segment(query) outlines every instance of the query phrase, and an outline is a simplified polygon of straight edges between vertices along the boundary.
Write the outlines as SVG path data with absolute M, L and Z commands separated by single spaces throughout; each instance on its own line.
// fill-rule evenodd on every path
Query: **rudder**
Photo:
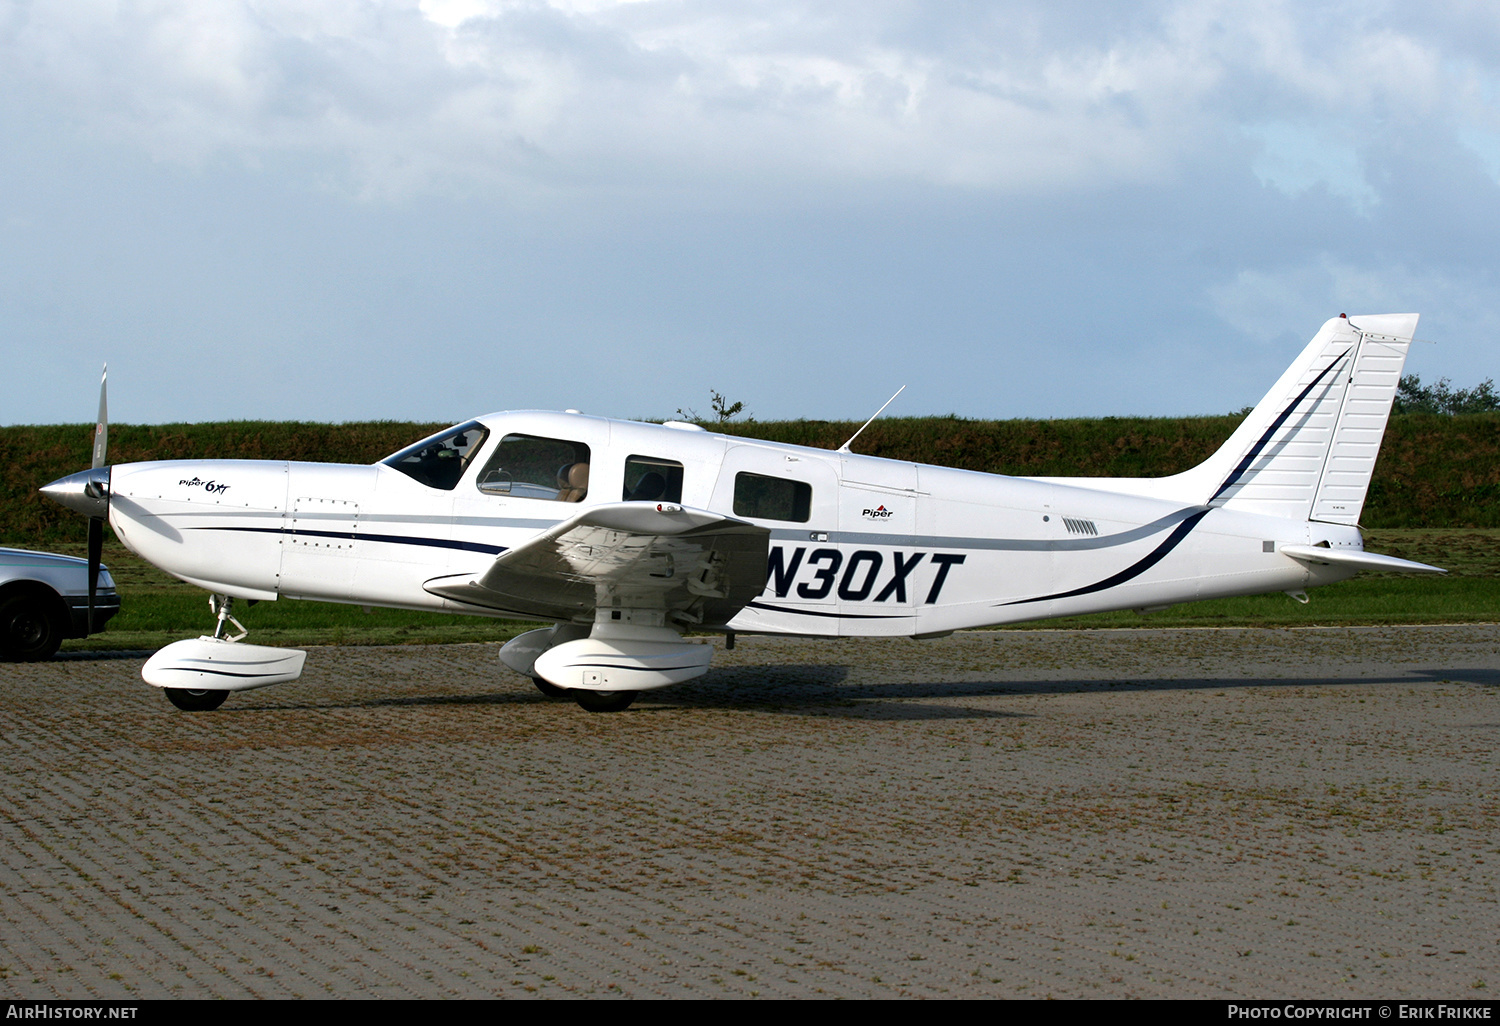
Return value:
M 1361 336 L 1351 377 L 1309 519 L 1351 525 L 1358 523 L 1418 319 L 1416 314 L 1402 315 L 1362 316 L 1354 319 Z

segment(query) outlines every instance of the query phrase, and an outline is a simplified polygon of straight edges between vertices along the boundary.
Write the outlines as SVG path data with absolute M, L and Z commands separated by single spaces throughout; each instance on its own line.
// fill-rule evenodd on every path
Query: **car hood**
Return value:
M 80 568 L 87 569 L 87 560 L 83 558 L 51 553 L 46 553 L 0 547 L 0 566 L 9 566 L 67 568 Z M 106 571 L 108 566 L 102 566 Z

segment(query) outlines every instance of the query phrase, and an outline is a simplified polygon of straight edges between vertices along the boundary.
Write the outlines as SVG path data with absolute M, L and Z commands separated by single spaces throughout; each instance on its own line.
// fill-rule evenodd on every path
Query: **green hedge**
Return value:
M 1161 476 L 1185 470 L 1209 456 L 1238 425 L 1238 416 L 984 421 L 952 417 L 892 418 L 875 422 L 860 437 L 854 448 L 860 453 L 995 473 L 1044 476 Z M 1392 417 L 1362 521 L 1367 527 L 1410 528 L 1500 527 L 1500 414 L 1442 415 L 1409 414 Z M 230 422 L 221 424 L 111 425 L 110 458 L 115 463 L 184 458 L 288 459 L 368 464 L 445 425 L 392 422 L 333 424 L 286 422 Z M 88 466 L 92 428 L 86 425 L 0 427 L 0 542 L 31 547 L 84 539 L 83 519 L 41 498 L 35 490 L 44 483 Z M 713 428 L 737 435 L 833 449 L 857 430 L 857 422 L 785 421 L 730 424 Z

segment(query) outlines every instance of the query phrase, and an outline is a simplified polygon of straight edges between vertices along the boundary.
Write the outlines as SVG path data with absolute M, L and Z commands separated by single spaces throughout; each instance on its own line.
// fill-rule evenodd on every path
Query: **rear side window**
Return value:
M 503 438 L 482 469 L 477 480 L 477 489 L 487 494 L 581 503 L 587 494 L 590 468 L 590 449 L 585 443 L 515 434 L 509 434 Z
M 626 460 L 622 501 L 647 501 L 681 503 L 684 468 L 679 462 L 641 455 L 632 455 Z
M 736 516 L 804 523 L 810 519 L 811 497 L 811 486 L 804 482 L 778 478 L 747 472 L 736 474 L 733 507 Z

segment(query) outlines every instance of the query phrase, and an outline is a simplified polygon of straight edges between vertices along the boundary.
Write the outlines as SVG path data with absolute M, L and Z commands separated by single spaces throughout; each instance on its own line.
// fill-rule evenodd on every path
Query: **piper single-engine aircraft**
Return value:
M 684 631 L 931 638 L 961 629 L 1119 609 L 1151 609 L 1201 599 L 1284 591 L 1305 600 L 1303 589 L 1347 579 L 1362 569 L 1442 573 L 1437 567 L 1365 552 L 1357 524 L 1418 315 L 1331 318 L 1218 452 L 1190 471 L 1160 479 L 1014 478 L 862 456 L 715 434 L 689 423 L 648 424 L 567 413 L 513 412 L 484 416 L 443 431 L 370 466 L 204 459 L 104 466 L 103 396 L 94 468 L 50 483 L 42 492 L 91 518 L 90 561 L 105 517 L 127 548 L 178 578 L 208 590 L 219 619 L 213 636 L 171 643 L 148 660 L 142 675 L 185 710 L 215 709 L 229 693 L 297 678 L 305 652 L 245 644 L 232 602 L 304 599 L 554 621 L 505 643 L 499 659 L 552 697 L 567 696 L 591 711 L 623 710 L 642 691 L 688 681 L 707 672 L 713 647 L 683 637 Z

